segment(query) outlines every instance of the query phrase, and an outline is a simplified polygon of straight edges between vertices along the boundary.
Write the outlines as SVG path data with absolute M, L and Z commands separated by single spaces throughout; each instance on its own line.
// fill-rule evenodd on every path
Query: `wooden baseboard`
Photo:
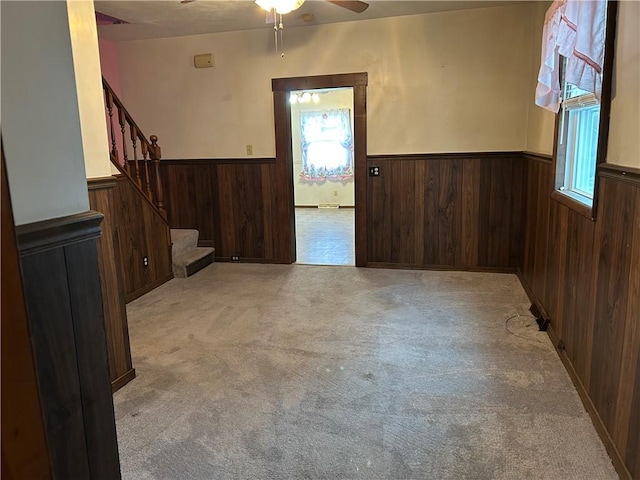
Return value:
M 538 299 L 533 292 L 520 268 L 516 268 L 516 274 L 531 303 L 537 308 L 542 318 L 548 323 L 550 323 L 550 318 L 547 312 L 542 304 Z
M 113 381 L 111 383 L 112 389 L 112 393 L 114 393 L 132 380 L 136 377 L 135 370 L 136 369 L 132 368 L 130 370 Z
M 541 303 L 534 294 L 520 269 L 517 269 L 517 275 L 532 304 L 537 308 L 544 319 L 549 320 L 549 325 L 547 329 L 547 333 L 559 356 L 590 417 L 595 428 L 607 451 L 618 474 L 622 480 L 632 480 L 630 473 L 627 469 L 623 460 L 590 398 L 586 389 L 581 381 L 564 349 L 564 344 L 562 340 L 555 331 L 546 311 Z
M 586 389 L 580 379 L 564 349 L 564 345 L 550 324 L 547 333 L 559 356 L 569 376 L 581 399 L 584 406 L 587 411 L 598 434 L 604 445 L 607 452 L 612 460 L 613 465 L 622 480 L 632 480 L 631 474 L 626 467 L 623 459 L 616 447 L 611 437 L 588 394 Z
M 288 264 L 288 262 L 285 262 L 279 259 L 269 258 L 260 258 L 240 257 L 239 261 L 232 261 L 230 257 L 221 257 L 215 256 L 215 262 L 230 263 L 251 263 L 274 264 Z
M 450 271 L 473 272 L 496 273 L 516 273 L 516 268 L 510 267 L 486 267 L 464 266 L 432 265 L 425 265 L 405 264 L 381 262 L 367 262 L 366 267 L 371 268 L 401 269 L 412 270 Z
M 125 294 L 125 303 L 129 303 L 154 289 L 172 279 L 173 279 L 173 273 L 169 273 L 169 274 L 165 276 L 160 278 L 153 282 L 129 294 Z

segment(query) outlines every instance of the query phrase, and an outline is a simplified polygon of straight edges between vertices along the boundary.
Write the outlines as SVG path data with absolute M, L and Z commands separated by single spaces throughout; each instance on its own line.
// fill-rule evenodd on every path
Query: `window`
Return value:
M 580 89 L 573 85 L 567 83 L 563 84 L 563 100 L 561 105 L 559 143 L 558 151 L 564 153 L 564 172 L 560 179 L 559 189 L 579 201 L 590 206 L 594 195 L 600 114 L 601 110 L 600 104 L 593 94 Z
M 351 180 L 353 176 L 353 140 L 350 115 L 350 109 L 336 109 L 338 110 L 302 111 L 300 116 L 301 130 L 302 166 L 301 177 L 308 181 L 321 182 L 328 180 L 339 181 Z
M 601 77 L 601 89 L 600 98 L 588 91 L 581 89 L 566 80 L 565 75 L 570 69 L 567 59 L 561 49 L 560 78 L 560 109 L 556 122 L 556 131 L 557 137 L 555 154 L 556 172 L 554 198 L 589 218 L 595 218 L 595 206 L 597 202 L 597 165 L 605 160 L 607 148 L 613 55 L 617 3 L 609 1 L 606 4 L 606 27 L 603 32 L 604 38 L 602 70 L 597 70 Z M 576 74 L 575 57 L 580 58 L 579 53 L 574 49 L 573 58 L 572 81 Z

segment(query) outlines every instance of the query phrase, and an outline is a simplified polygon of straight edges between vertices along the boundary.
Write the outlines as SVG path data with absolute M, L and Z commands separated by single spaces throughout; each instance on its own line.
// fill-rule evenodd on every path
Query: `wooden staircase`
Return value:
M 157 143 L 158 139 L 156 135 L 151 135 L 148 140 L 103 76 L 103 87 L 107 111 L 109 118 L 109 133 L 111 145 L 110 156 L 112 164 L 121 172 L 150 204 L 159 216 L 163 218 L 168 228 L 167 215 L 163 200 L 163 191 L 160 173 L 160 166 L 161 150 Z M 114 115 L 116 116 L 119 128 L 114 127 Z M 117 150 L 119 144 L 121 151 Z M 132 157 L 128 156 L 131 151 Z
M 137 193 L 166 228 L 162 235 L 171 251 L 171 263 L 174 276 L 183 278 L 189 276 L 213 262 L 213 248 L 197 247 L 198 231 L 194 230 L 171 229 L 164 204 L 163 186 L 160 170 L 161 149 L 158 145 L 158 138 L 154 135 L 146 137 L 103 76 L 103 88 L 108 119 L 108 128 L 111 146 L 110 157 L 112 163 L 126 181 Z M 136 259 L 131 258 L 131 263 L 136 267 Z M 122 255 L 126 260 L 128 251 Z M 129 242 L 133 248 L 135 242 Z

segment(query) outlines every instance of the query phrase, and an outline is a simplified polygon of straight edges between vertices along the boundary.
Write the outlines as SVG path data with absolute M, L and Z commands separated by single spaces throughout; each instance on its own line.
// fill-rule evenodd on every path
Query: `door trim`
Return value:
M 367 266 L 367 221 L 366 217 L 367 183 L 366 163 L 367 143 L 367 124 L 366 99 L 368 76 L 366 72 L 356 73 L 272 79 L 276 153 L 276 171 L 278 182 L 276 203 L 278 215 L 278 229 L 281 234 L 278 248 L 280 257 L 284 263 L 292 263 L 296 261 L 295 229 L 295 214 L 293 184 L 293 166 L 291 120 L 289 97 L 291 91 L 312 89 L 353 87 L 354 119 L 354 169 L 355 191 L 355 252 L 356 266 Z

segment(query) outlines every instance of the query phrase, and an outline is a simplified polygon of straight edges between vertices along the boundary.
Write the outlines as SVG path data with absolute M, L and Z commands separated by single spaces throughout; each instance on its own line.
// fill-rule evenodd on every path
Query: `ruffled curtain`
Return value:
M 353 138 L 351 126 L 349 109 L 334 109 L 336 110 L 306 111 L 300 112 L 301 141 L 302 155 L 302 169 L 299 177 L 312 182 L 323 182 L 327 180 L 340 181 L 348 180 L 353 178 Z

